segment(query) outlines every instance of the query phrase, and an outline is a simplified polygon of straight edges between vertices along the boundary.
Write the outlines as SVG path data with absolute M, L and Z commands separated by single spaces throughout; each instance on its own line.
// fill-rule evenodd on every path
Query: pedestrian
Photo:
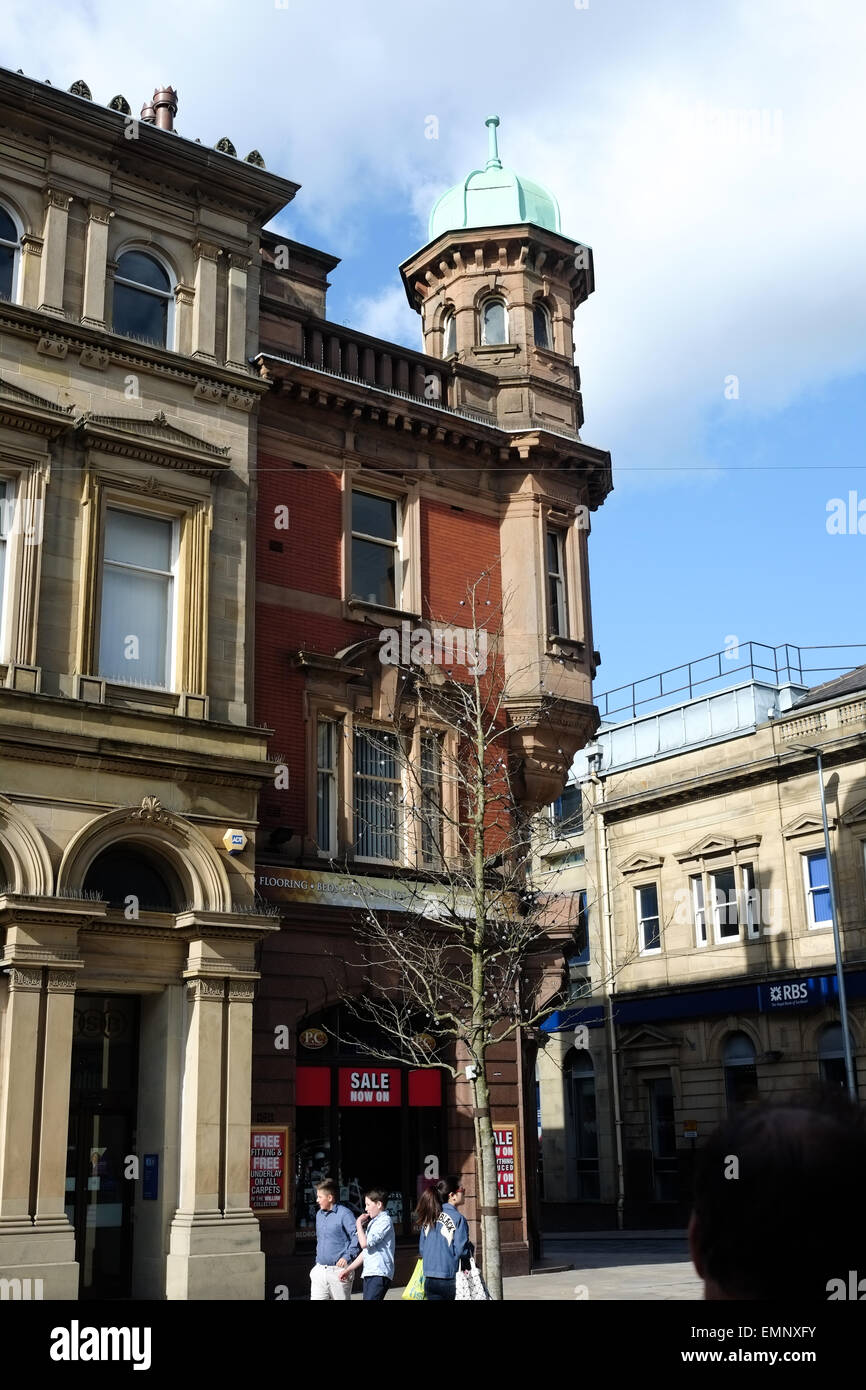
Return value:
M 362 1252 L 339 1276 L 341 1282 L 352 1278 L 352 1270 L 363 1265 L 363 1300 L 368 1301 L 383 1301 L 394 1277 L 395 1237 L 393 1222 L 386 1209 L 387 1191 L 381 1188 L 372 1188 L 365 1193 L 365 1213 L 356 1218 L 357 1236 Z
M 471 1251 L 467 1221 L 458 1208 L 464 1202 L 465 1192 L 458 1177 L 450 1177 L 439 1181 L 423 1192 L 419 1200 L 416 1215 L 420 1224 L 419 1251 L 423 1264 L 425 1296 L 427 1301 L 454 1301 L 456 1296 L 456 1274 L 461 1267 L 468 1268 Z
M 333 1178 L 324 1178 L 316 1186 L 316 1200 L 319 1209 L 316 1218 L 316 1263 L 310 1273 L 312 1301 L 347 1300 L 351 1298 L 354 1275 L 344 1281 L 339 1276 L 355 1258 L 360 1251 L 355 1213 L 347 1206 L 339 1202 L 339 1187 Z

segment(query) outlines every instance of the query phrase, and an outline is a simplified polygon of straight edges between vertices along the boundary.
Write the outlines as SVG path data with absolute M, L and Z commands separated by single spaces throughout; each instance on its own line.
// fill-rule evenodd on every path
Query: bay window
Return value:
M 569 626 L 566 581 L 565 546 L 566 535 L 563 531 L 549 527 L 546 533 L 546 559 L 548 602 L 548 637 L 569 636 Z

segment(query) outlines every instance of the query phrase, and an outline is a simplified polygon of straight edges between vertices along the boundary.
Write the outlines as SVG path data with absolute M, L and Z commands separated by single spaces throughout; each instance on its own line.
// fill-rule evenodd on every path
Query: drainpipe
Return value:
M 594 809 L 597 861 L 599 865 L 605 955 L 611 984 L 607 992 L 607 1022 L 610 1065 L 610 1076 L 613 1107 L 617 1181 L 617 1230 L 624 1229 L 624 1173 L 619 1065 L 616 1026 L 614 1019 L 614 998 L 616 979 L 609 871 L 609 850 L 606 824 L 604 818 L 604 784 L 600 772 L 601 754 L 596 754 L 592 759 L 598 758 L 598 771 L 594 771 L 590 779 L 595 787 L 597 800 Z

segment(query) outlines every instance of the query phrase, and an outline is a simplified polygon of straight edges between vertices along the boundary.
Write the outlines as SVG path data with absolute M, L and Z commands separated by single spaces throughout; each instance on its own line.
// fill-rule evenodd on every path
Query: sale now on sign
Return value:
M 519 1131 L 517 1125 L 503 1124 L 493 1121 L 493 1130 L 497 1171 L 497 1192 L 500 1205 L 520 1205 L 519 1175 Z
M 339 1068 L 338 1103 L 342 1106 L 399 1106 L 401 1102 L 401 1073 L 399 1069 L 359 1069 Z

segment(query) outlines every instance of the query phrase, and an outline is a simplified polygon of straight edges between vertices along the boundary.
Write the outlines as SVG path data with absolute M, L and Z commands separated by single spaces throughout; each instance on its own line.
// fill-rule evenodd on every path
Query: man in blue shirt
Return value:
M 348 1301 L 351 1297 L 354 1276 L 342 1282 L 339 1275 L 360 1252 L 355 1215 L 349 1208 L 338 1201 L 339 1191 L 337 1183 L 332 1178 L 325 1178 L 317 1186 L 316 1198 L 319 1209 L 316 1218 L 317 1245 L 316 1250 L 316 1263 L 310 1275 L 312 1301 L 326 1301 L 331 1300 Z
M 340 1281 L 351 1281 L 353 1269 L 363 1264 L 363 1300 L 368 1301 L 382 1301 L 391 1285 L 394 1274 L 395 1234 L 392 1219 L 386 1208 L 388 1194 L 385 1189 L 373 1188 L 365 1194 L 366 1215 L 359 1216 L 357 1220 L 357 1234 L 362 1249 L 360 1255 L 339 1275 Z

